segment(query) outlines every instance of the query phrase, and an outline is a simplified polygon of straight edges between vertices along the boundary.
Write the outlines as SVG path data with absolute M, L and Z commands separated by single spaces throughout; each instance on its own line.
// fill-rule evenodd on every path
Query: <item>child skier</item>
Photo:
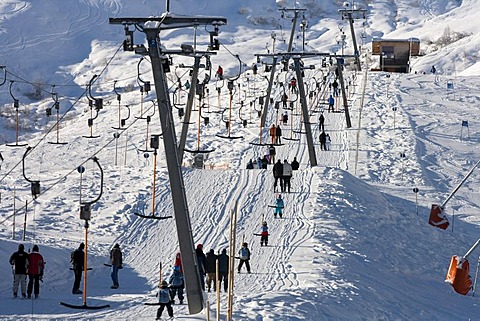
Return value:
M 276 200 L 275 201 L 274 217 L 276 218 L 278 213 L 280 218 L 282 218 L 284 205 L 284 202 L 282 198 L 281 194 L 278 194 L 278 196 Z
M 162 281 L 162 283 L 157 295 L 159 302 L 160 307 L 159 307 L 157 311 L 156 320 L 160 320 L 162 314 L 165 307 L 167 308 L 168 315 L 172 318 L 173 318 L 173 309 L 171 305 L 173 300 L 172 299 L 168 285 L 166 281 Z
M 269 236 L 267 222 L 265 221 L 262 222 L 261 231 L 261 246 L 266 245 L 264 246 L 268 246 L 268 234 Z

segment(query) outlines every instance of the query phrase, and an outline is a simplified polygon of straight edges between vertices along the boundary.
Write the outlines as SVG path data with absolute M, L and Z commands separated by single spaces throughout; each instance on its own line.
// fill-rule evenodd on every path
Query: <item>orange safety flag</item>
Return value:
M 465 295 L 468 293 L 472 286 L 472 281 L 469 276 L 469 263 L 467 259 L 462 258 L 458 256 L 452 256 L 449 268 L 446 277 L 445 282 L 451 283 L 455 291 L 460 294 Z
M 446 216 L 443 212 L 443 208 L 440 206 L 436 204 L 432 204 L 430 214 L 429 220 L 429 224 L 440 228 L 445 230 L 448 228 L 449 224 L 448 220 Z

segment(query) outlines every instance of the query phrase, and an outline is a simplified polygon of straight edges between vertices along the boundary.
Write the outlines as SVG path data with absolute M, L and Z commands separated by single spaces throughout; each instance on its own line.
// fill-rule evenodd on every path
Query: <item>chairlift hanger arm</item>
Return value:
M 10 82 L 9 91 L 10 95 L 14 101 L 18 101 L 19 100 L 15 98 L 12 91 L 12 87 L 14 82 L 14 80 L 10 80 Z
M 6 67 L 3 65 L 1 65 L 0 68 L 1 69 L 4 71 L 4 78 L 2 82 L 1 81 L 0 86 L 4 85 L 6 81 L 7 75 Z
M 26 150 L 22 158 L 22 169 L 23 175 L 25 179 L 26 180 L 31 183 L 34 182 L 28 178 L 27 177 L 25 173 L 25 159 L 28 154 L 33 150 L 33 148 L 29 146 L 27 146 Z
M 88 87 L 88 94 L 91 100 L 95 101 L 95 99 L 92 95 L 91 92 L 91 88 L 93 83 L 98 76 L 99 75 L 95 74 L 94 75 L 89 82 Z
M 91 158 L 97 165 L 99 167 L 101 179 L 100 188 L 100 192 L 97 198 L 92 201 L 87 202 L 83 202 L 80 204 L 85 205 L 90 205 L 98 201 L 101 197 L 103 193 L 103 170 L 96 156 L 95 156 Z

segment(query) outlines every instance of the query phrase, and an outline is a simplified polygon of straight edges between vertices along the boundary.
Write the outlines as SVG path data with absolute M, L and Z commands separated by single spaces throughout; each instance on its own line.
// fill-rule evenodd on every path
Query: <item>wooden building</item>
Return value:
M 372 41 L 372 55 L 379 55 L 380 70 L 392 72 L 409 72 L 410 58 L 412 56 L 420 56 L 420 41 L 418 38 L 400 39 L 386 39 L 374 38 Z

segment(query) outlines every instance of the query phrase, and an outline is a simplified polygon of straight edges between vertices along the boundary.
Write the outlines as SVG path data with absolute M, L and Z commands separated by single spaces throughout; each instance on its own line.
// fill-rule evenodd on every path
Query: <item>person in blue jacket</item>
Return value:
M 171 274 L 168 281 L 170 288 L 172 300 L 172 303 L 174 303 L 175 296 L 178 294 L 179 304 L 183 304 L 184 296 L 184 278 L 183 274 L 180 270 L 180 266 L 174 266 Z
M 280 218 L 282 218 L 284 205 L 284 202 L 282 198 L 281 194 L 278 194 L 278 196 L 275 201 L 274 217 L 276 218 L 278 214 Z

